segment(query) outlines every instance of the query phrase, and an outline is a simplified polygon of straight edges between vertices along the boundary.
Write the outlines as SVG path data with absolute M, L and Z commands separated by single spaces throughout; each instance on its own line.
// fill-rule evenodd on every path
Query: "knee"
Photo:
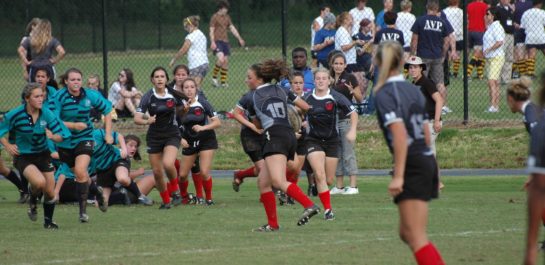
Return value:
M 118 182 L 123 186 L 127 186 L 130 185 L 131 182 L 129 177 L 128 176 L 125 176 L 117 178 Z
M 74 173 L 77 179 L 81 181 L 83 181 L 87 179 L 88 178 L 88 174 L 87 169 L 84 169 L 76 167 L 74 169 Z
M 45 186 L 46 184 L 44 179 L 40 179 L 32 183 L 32 188 L 38 190 L 43 191 L 45 190 Z
M 154 169 L 156 168 L 152 169 L 153 174 L 155 178 L 156 179 L 160 177 L 162 178 L 163 176 L 163 170 L 161 169 Z

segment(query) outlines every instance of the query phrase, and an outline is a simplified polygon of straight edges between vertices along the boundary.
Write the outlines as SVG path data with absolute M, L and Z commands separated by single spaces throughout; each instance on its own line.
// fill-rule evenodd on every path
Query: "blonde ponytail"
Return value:
M 389 77 L 392 70 L 400 69 L 402 63 L 403 55 L 403 50 L 401 46 L 398 42 L 392 41 L 384 41 L 379 45 L 375 60 L 378 64 L 379 70 L 379 75 L 377 83 L 375 86 L 375 92 L 378 92 L 386 82 Z

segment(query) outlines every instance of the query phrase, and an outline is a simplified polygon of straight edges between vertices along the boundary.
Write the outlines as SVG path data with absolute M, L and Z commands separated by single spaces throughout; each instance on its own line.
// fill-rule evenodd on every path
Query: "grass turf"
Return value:
M 359 179 L 360 194 L 355 196 L 333 196 L 332 201 L 337 220 L 325 222 L 320 213 L 305 227 L 297 227 L 296 222 L 302 210 L 299 206 L 278 207 L 281 232 L 265 234 L 251 232 L 251 229 L 266 223 L 264 211 L 259 202 L 254 179 L 247 179 L 239 193 L 232 192 L 229 179 L 215 179 L 214 193 L 216 205 L 212 207 L 196 206 L 180 206 L 167 211 L 158 211 L 157 204 L 151 207 L 137 206 L 112 206 L 106 214 L 89 208 L 90 224 L 79 224 L 77 220 L 77 206 L 61 205 L 56 208 L 55 219 L 60 226 L 59 231 L 45 231 L 40 223 L 43 210 L 39 209 L 40 221 L 33 223 L 26 217 L 26 205 L 16 204 L 17 192 L 8 181 L 0 181 L 0 259 L 2 264 L 151 264 L 186 263 L 219 264 L 416 264 L 409 249 L 397 237 L 398 213 L 387 193 L 388 177 L 366 177 Z M 431 239 L 441 252 L 447 264 L 516 264 L 521 262 L 525 227 L 525 193 L 519 190 L 526 177 L 468 177 L 443 177 L 446 187 L 439 200 L 431 202 L 428 233 Z M 154 190 L 151 195 L 158 202 L 159 196 Z M 303 178 L 300 184 L 304 190 L 307 183 Z M 319 204 L 319 199 L 312 199 Z

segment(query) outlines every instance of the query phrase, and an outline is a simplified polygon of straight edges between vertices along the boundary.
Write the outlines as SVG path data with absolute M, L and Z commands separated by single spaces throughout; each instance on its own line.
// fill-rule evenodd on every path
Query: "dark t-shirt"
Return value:
M 148 136 L 163 137 L 179 136 L 179 132 L 176 111 L 176 107 L 184 104 L 182 101 L 166 91 L 164 96 L 160 96 L 155 93 L 155 89 L 153 88 L 143 95 L 140 105 L 136 111 L 142 113 L 149 112 L 150 117 L 156 115 L 156 122 L 148 126 Z
M 338 139 L 337 125 L 337 114 L 341 117 L 349 116 L 355 109 L 346 97 L 334 90 L 330 90 L 328 95 L 320 97 L 317 96 L 313 93 L 305 96 L 305 100 L 311 107 L 307 113 L 306 118 L 308 122 L 307 136 L 321 140 L 325 140 Z
M 523 1 L 518 0 L 520 1 L 516 1 L 515 5 L 515 9 L 513 17 L 514 23 L 520 24 L 522 16 L 524 13 L 525 12 L 533 7 L 533 1 L 529 0 Z
M 421 91 L 424 96 L 426 100 L 426 112 L 428 116 L 429 120 L 434 119 L 435 115 L 435 111 L 436 103 L 432 96 L 434 93 L 438 92 L 437 88 L 433 81 L 429 79 L 424 76 L 423 76 L 416 82 L 414 82 L 414 85 L 419 86 Z
M 418 35 L 417 52 L 417 56 L 427 59 L 440 59 L 442 55 L 444 40 L 447 36 L 453 32 L 452 26 L 449 27 L 450 23 L 446 23 L 442 18 L 430 15 L 425 15 L 417 18 L 411 30 L 414 34 Z
M 384 28 L 382 29 L 376 33 L 373 44 L 377 45 L 380 43 L 384 41 L 396 41 L 400 43 L 402 47 L 404 46 L 405 42 L 402 31 L 392 28 Z
M 212 118 L 217 116 L 217 115 L 212 106 L 207 100 L 198 97 L 196 101 L 191 104 L 187 112 L 180 118 L 181 126 L 182 137 L 186 139 L 208 139 L 215 138 L 215 134 L 214 130 L 206 130 L 197 132 L 192 129 L 194 125 L 198 125 L 203 126 L 210 124 L 208 118 Z
M 524 109 L 524 119 L 523 121 L 528 133 L 530 134 L 533 129 L 537 124 L 539 117 L 539 113 L 542 112 L 537 105 L 531 102 L 529 102 Z
M 257 88 L 253 94 L 251 105 L 248 109 L 250 116 L 255 117 L 261 122 L 262 128 L 266 130 L 273 126 L 281 126 L 291 128 L 288 118 L 287 109 L 287 101 L 289 100 L 294 101 L 299 97 L 292 92 L 287 91 L 279 86 L 267 83 Z
M 36 52 L 38 51 L 33 50 L 31 46 L 31 37 L 27 37 L 23 42 L 22 45 L 27 51 L 29 50 L 31 51 L 31 55 L 32 61 L 31 66 L 36 67 L 51 65 L 50 61 L 49 60 L 56 49 L 60 44 L 60 43 L 56 38 L 52 38 L 50 42 L 47 45 L 44 50 L 39 53 Z
M 513 11 L 509 6 L 504 7 L 504 6 L 499 5 L 497 6 L 496 6 L 498 21 L 499 19 L 500 23 L 504 29 L 506 34 L 513 34 L 514 30 L 513 19 L 514 16 Z
M 350 91 L 346 84 L 350 84 L 353 88 L 354 87 L 358 86 L 358 82 L 356 78 L 353 74 L 344 71 L 340 76 L 337 81 L 333 84 L 332 88 L 336 91 L 343 95 L 351 102 L 352 102 L 353 96 Z M 344 119 L 344 117 L 340 117 L 340 119 Z

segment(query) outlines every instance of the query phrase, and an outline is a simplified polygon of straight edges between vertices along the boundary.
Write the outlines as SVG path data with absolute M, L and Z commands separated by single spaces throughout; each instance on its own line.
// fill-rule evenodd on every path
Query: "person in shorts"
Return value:
M 477 69 L 477 77 L 482 80 L 484 78 L 484 74 L 485 62 L 483 54 L 482 55 L 483 36 L 486 29 L 484 19 L 488 5 L 484 0 L 475 0 L 468 4 L 466 9 L 467 13 L 468 21 L 468 48 L 473 50 L 473 55 L 468 65 L 467 69 L 467 73 L 468 77 L 471 77 L 474 67 L 478 68 Z
M 487 29 L 483 37 L 483 54 L 487 61 L 488 67 L 487 75 L 490 100 L 490 104 L 486 112 L 495 113 L 499 111 L 500 91 L 500 79 L 501 73 L 505 59 L 504 42 L 505 44 L 505 32 L 499 20 L 497 8 L 489 8 L 487 10 L 485 20 L 487 25 Z
M 227 0 L 218 0 L 217 11 L 212 17 L 210 21 L 210 30 L 209 30 L 211 46 L 210 47 L 217 59 L 212 72 L 212 80 L 215 87 L 221 86 L 223 87 L 227 87 L 229 57 L 231 54 L 227 31 L 230 30 L 233 35 L 238 39 L 240 46 L 245 46 L 245 42 L 240 35 L 236 28 L 232 23 L 230 16 L 228 15 L 229 7 Z M 220 76 L 220 80 L 218 83 L 218 72 Z
M 522 15 L 521 22 L 521 26 L 525 31 L 526 36 L 525 43 L 528 55 L 528 59 L 526 61 L 526 75 L 527 75 L 533 78 L 535 77 L 535 66 L 537 51 L 541 51 L 545 55 L 545 11 L 542 9 L 543 5 L 543 0 L 533 0 L 533 8 L 529 9 Z
M 43 208 L 44 210 L 44 228 L 49 229 L 58 229 L 58 225 L 53 222 L 53 215 L 55 207 L 54 180 L 54 168 L 52 164 L 48 146 L 47 138 L 57 142 L 70 138 L 70 132 L 56 115 L 47 108 L 43 108 L 44 98 L 44 91 L 40 85 L 36 83 L 29 83 L 24 87 L 23 92 L 25 103 L 13 109 L 4 115 L 3 121 L 0 124 L 0 141 L 8 153 L 15 158 L 13 160 L 15 166 L 22 176 L 27 179 L 31 186 L 30 193 L 28 215 L 31 221 L 37 221 L 37 208 L 38 198 L 43 192 L 44 196 Z M 4 137 L 7 133 L 9 137 Z
M 527 53 L 525 45 L 526 34 L 525 33 L 525 29 L 521 27 L 521 18 L 525 12 L 533 7 L 533 4 L 531 0 L 516 0 L 514 4 L 513 22 L 515 31 L 514 32 L 514 38 L 515 46 L 514 55 L 513 78 L 519 78 L 523 75 L 527 75 Z

